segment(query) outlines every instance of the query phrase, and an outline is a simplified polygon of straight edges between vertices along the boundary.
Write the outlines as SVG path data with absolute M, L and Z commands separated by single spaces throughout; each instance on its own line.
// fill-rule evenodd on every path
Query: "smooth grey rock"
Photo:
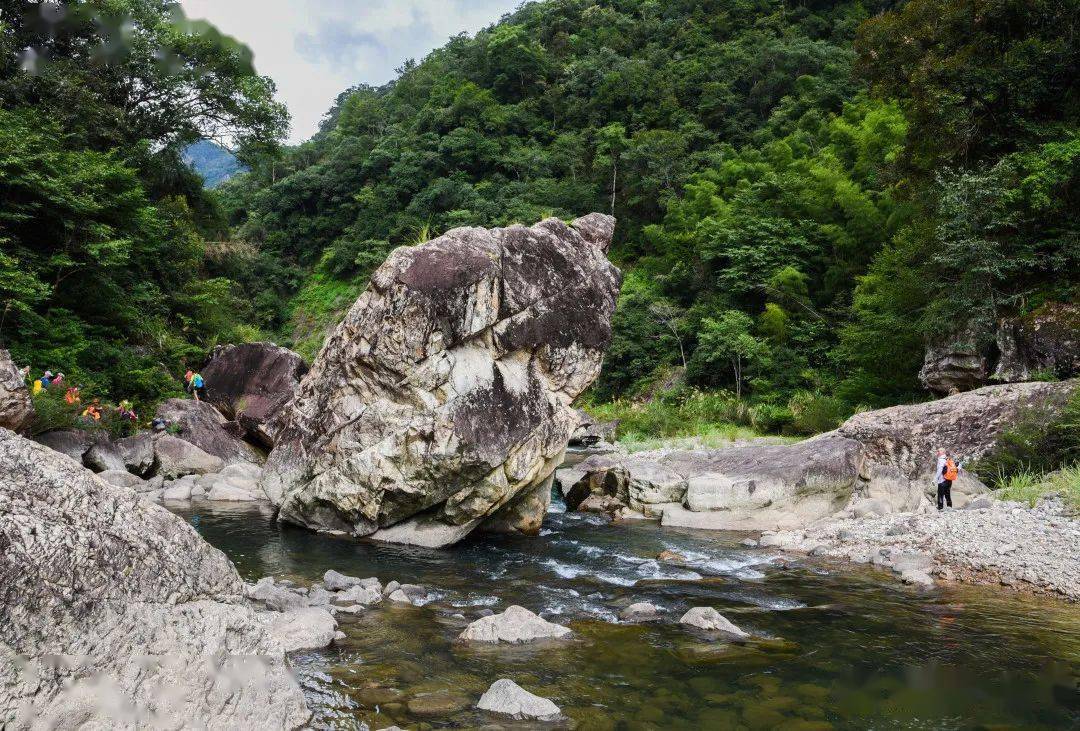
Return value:
M 523 643 L 545 639 L 559 639 L 568 637 L 573 634 L 569 628 L 549 622 L 527 609 L 513 604 L 501 613 L 483 617 L 471 623 L 460 635 L 460 640 L 493 643 Z
M 167 501 L 187 501 L 191 499 L 193 494 L 193 489 L 190 481 L 184 481 L 178 480 L 173 482 L 170 486 L 162 489 L 161 499 Z
M 478 709 L 507 716 L 521 720 L 536 720 L 548 722 L 557 721 L 562 717 L 559 707 L 550 700 L 533 694 L 523 689 L 511 680 L 503 678 L 494 682 L 482 696 L 477 704 Z
M 383 587 L 382 592 L 383 596 L 386 597 L 393 592 L 399 589 L 401 584 L 395 580 L 391 580 Z
M 223 479 L 214 482 L 207 494 L 207 499 L 211 501 L 230 502 L 250 502 L 265 499 L 259 490 L 258 483 L 251 481 L 242 481 L 235 479 Z
M 388 600 L 395 603 L 412 605 L 414 603 L 407 594 L 400 589 L 396 589 L 388 595 Z
M 718 632 L 739 638 L 746 638 L 750 635 L 734 625 L 715 609 L 711 607 L 694 607 L 686 612 L 679 620 L 681 624 L 695 627 L 699 629 Z
M 272 577 L 264 577 L 255 584 L 244 586 L 244 595 L 250 600 L 261 603 L 269 609 L 281 612 L 292 611 L 306 607 L 308 603 L 305 597 L 292 591 L 276 583 Z
M 42 433 L 33 437 L 34 441 L 68 457 L 83 466 L 83 457 L 94 442 L 94 435 L 84 430 L 70 429 L 54 430 Z
M 268 342 L 216 346 L 201 371 L 206 384 L 206 400 L 212 404 L 227 418 L 235 421 L 243 428 L 248 436 L 267 448 L 272 448 L 283 425 L 281 416 L 285 407 L 293 398 L 301 380 L 309 369 L 299 355 L 287 349 Z
M 105 434 L 97 434 L 94 441 L 83 457 L 83 465 L 96 472 L 113 471 L 124 471 L 128 468 L 119 449 Z
M 22 432 L 30 427 L 36 415 L 27 383 L 12 360 L 8 350 L 0 348 L 0 428 L 4 428 L 17 432 Z
M 615 226 L 612 218 L 595 213 L 568 226 L 557 219 L 502 229 L 461 228 L 419 246 L 398 248 L 373 275 L 369 286 L 330 337 L 301 384 L 263 476 L 263 491 L 280 507 L 278 519 L 320 530 L 334 530 L 381 540 L 433 547 L 455 543 L 520 494 L 544 482 L 559 464 L 578 418 L 569 404 L 598 376 L 622 275 L 604 256 L 609 240 L 593 240 Z
M 151 432 L 141 432 L 135 435 L 116 440 L 115 444 L 119 454 L 124 463 L 127 470 L 141 476 L 147 476 L 153 468 L 154 462 L 154 438 Z
M 862 518 L 889 515 L 892 511 L 892 507 L 887 501 L 871 498 L 866 498 L 854 504 L 852 507 L 856 518 Z
M 620 612 L 620 619 L 627 622 L 643 622 L 658 621 L 661 617 L 661 609 L 652 603 L 646 602 L 640 602 L 629 605 Z
M 265 455 L 242 439 L 243 429 L 233 422 L 228 421 L 209 402 L 190 399 L 169 399 L 158 406 L 155 416 L 179 427 L 178 437 L 194 445 L 203 451 L 219 458 L 226 464 L 245 463 L 260 464 L 265 461 Z
M 480 523 L 479 530 L 486 532 L 518 534 L 534 536 L 539 534 L 545 516 L 551 503 L 551 496 L 554 473 L 545 480 L 539 483 L 534 487 L 521 492 L 489 518 Z
M 98 477 L 112 485 L 133 489 L 137 492 L 144 492 L 146 483 L 143 479 L 124 470 L 111 470 L 98 473 Z
M 331 591 L 341 591 L 351 587 L 360 585 L 361 579 L 357 577 L 348 576 L 340 573 L 334 570 L 329 570 L 324 573 L 323 579 L 323 583 L 326 588 Z
M 336 600 L 340 602 L 346 602 L 355 604 L 368 605 L 376 604 L 382 601 L 383 597 L 382 593 L 376 587 L 364 586 L 360 584 L 356 584 L 341 592 L 337 595 Z
M 310 718 L 302 693 L 286 665 L 282 650 L 251 608 L 238 603 L 244 585 L 224 554 L 205 543 L 185 521 L 125 488 L 110 485 L 66 457 L 0 429 L 0 546 L 0 659 L 0 716 L 14 728 L 117 728 L 124 727 L 299 728 Z M 129 716 L 126 709 L 154 709 L 153 718 L 144 710 Z M 22 713 L 35 714 L 33 724 Z
M 329 646 L 335 639 L 337 623 L 331 613 L 324 608 L 314 607 L 306 607 L 301 609 L 293 610 L 271 616 L 268 626 L 269 631 L 277 640 L 280 646 L 287 652 L 305 649 L 318 649 Z
M 158 435 L 155 444 L 155 457 L 156 473 L 168 480 L 194 474 L 219 473 L 226 465 L 220 458 L 209 454 L 188 442 L 168 434 Z

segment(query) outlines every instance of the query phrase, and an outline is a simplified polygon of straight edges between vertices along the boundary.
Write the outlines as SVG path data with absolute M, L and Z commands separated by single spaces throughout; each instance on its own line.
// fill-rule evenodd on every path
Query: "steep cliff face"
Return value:
M 309 718 L 301 691 L 285 665 L 282 649 L 250 607 L 242 603 L 243 585 L 233 565 L 180 518 L 138 496 L 134 491 L 108 484 L 63 455 L 0 428 L 0 718 L 13 721 L 13 728 L 117 728 L 122 727 L 295 728 Z
M 301 385 L 266 467 L 263 489 L 280 507 L 279 519 L 315 528 L 398 542 L 443 545 L 457 541 L 520 494 L 546 481 L 560 461 L 578 419 L 569 404 L 598 376 L 622 275 L 605 257 L 615 227 L 613 218 L 593 213 L 568 225 L 556 219 L 502 229 L 459 228 L 420 246 L 397 249 L 372 277 L 371 283 L 329 339 Z M 539 525 L 518 514 L 514 525 Z

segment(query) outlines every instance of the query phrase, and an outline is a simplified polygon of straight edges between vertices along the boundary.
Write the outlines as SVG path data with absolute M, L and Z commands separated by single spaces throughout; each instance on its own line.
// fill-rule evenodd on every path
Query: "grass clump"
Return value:
M 998 499 L 1025 503 L 1033 508 L 1041 498 L 1052 495 L 1060 495 L 1068 506 L 1074 511 L 1080 512 L 1080 463 L 1046 474 L 1030 470 L 1023 470 L 1002 478 L 995 495 Z

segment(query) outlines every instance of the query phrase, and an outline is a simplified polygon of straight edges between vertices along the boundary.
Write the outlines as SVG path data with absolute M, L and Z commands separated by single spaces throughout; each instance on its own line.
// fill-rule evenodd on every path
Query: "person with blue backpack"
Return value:
M 205 383 L 201 373 L 195 372 L 190 381 L 191 389 L 193 396 L 196 401 L 200 401 L 200 394 L 205 396 Z

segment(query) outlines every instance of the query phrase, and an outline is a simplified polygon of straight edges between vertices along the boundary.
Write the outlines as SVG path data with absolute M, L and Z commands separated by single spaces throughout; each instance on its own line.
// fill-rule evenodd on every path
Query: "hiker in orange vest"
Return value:
M 68 388 L 65 394 L 65 402 L 69 405 L 75 405 L 81 402 L 80 390 L 77 386 L 73 386 Z
M 946 450 L 939 448 L 935 478 L 935 482 L 937 486 L 937 510 L 943 510 L 946 503 L 952 509 L 951 490 L 952 484 L 957 478 L 962 465 L 948 456 Z

